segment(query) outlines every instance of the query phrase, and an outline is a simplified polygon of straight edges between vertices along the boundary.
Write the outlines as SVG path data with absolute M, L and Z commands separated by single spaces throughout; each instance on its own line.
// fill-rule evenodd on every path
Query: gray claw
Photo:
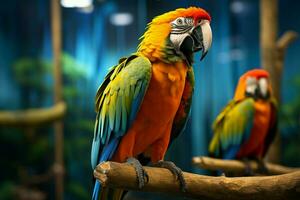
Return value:
M 176 176 L 176 179 L 179 181 L 180 185 L 180 190 L 181 188 L 182 192 L 186 192 L 187 190 L 187 188 L 185 180 L 181 169 L 176 166 L 173 162 L 169 161 L 160 161 L 157 163 L 151 165 L 157 167 L 165 168 L 171 171 L 172 174 Z
M 245 173 L 244 171 L 245 175 L 246 176 L 254 176 L 255 175 L 253 170 L 252 169 L 250 164 L 250 160 L 246 158 L 243 158 L 242 161 L 244 162 L 245 166 Z
M 269 175 L 270 173 L 263 160 L 261 159 L 257 159 L 258 168 L 258 172 L 262 174 Z
M 139 189 L 143 188 L 145 185 L 145 183 L 149 181 L 149 177 L 147 173 L 143 168 L 143 167 L 139 161 L 135 158 L 133 157 L 131 157 L 127 159 L 127 163 L 128 163 L 134 166 L 136 172 L 138 185 Z M 146 182 L 145 180 L 146 178 Z

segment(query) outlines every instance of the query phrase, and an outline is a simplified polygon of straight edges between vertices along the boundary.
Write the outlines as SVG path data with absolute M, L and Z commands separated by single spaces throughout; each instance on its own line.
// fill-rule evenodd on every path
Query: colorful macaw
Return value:
M 227 159 L 254 159 L 258 161 L 262 160 L 275 136 L 277 125 L 277 104 L 275 99 L 273 96 L 268 72 L 261 69 L 254 69 L 241 76 L 235 92 L 234 98 L 217 117 L 213 124 L 214 135 L 209 146 L 209 152 L 212 156 Z
M 139 187 L 143 187 L 147 176 L 140 162 L 136 158 L 149 158 L 154 166 L 167 168 L 177 175 L 183 189 L 185 185 L 181 170 L 171 162 L 162 161 L 169 145 L 184 129 L 190 112 L 194 83 L 194 75 L 192 67 L 194 53 L 201 50 L 203 59 L 211 45 L 212 37 L 209 14 L 201 8 L 191 7 L 186 9 L 178 9 L 156 17 L 149 23 L 148 28 L 142 37 L 137 52 L 127 58 L 120 59 L 119 64 L 111 68 L 97 92 L 96 97 L 96 121 L 91 153 L 91 161 L 93 170 L 101 162 L 107 161 L 128 162 L 135 166 Z M 100 182 L 96 181 L 92 198 L 97 200 L 99 191 L 101 199 L 105 196 L 101 188 Z

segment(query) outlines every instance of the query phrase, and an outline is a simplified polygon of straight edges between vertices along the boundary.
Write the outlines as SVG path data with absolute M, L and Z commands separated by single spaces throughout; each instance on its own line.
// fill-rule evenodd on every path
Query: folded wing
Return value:
M 121 59 L 119 65 L 113 67 L 108 73 L 98 90 L 96 97 L 96 107 L 97 115 L 95 125 L 91 154 L 91 162 L 93 169 L 95 168 L 98 163 L 108 160 L 112 157 L 117 147 L 121 137 L 125 134 L 134 120 L 142 102 L 151 78 L 151 63 L 147 58 L 135 55 L 133 55 L 128 58 Z

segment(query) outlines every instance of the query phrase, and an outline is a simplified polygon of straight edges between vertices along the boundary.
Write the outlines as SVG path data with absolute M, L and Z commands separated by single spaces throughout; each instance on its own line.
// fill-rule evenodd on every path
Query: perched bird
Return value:
M 227 159 L 254 159 L 261 162 L 275 136 L 277 125 L 277 110 L 276 101 L 273 96 L 268 73 L 267 71 L 260 69 L 255 69 L 245 73 L 240 79 L 236 89 L 234 99 L 229 102 L 222 112 L 218 115 L 213 124 L 213 129 L 214 135 L 209 146 L 209 152 L 212 156 Z
M 120 59 L 119 64 L 111 68 L 99 88 L 96 95 L 96 110 L 97 114 L 91 153 L 91 161 L 93 170 L 101 162 L 105 161 L 128 162 L 135 166 L 139 187 L 143 187 L 147 176 L 141 164 L 136 158 L 149 158 L 154 166 L 167 168 L 178 177 L 182 188 L 185 189 L 185 183 L 180 169 L 171 162 L 163 161 L 164 157 L 169 145 L 184 129 L 190 112 L 194 83 L 194 75 L 192 67 L 194 52 L 202 51 L 201 60 L 205 56 L 211 45 L 212 37 L 209 14 L 201 8 L 192 7 L 185 9 L 178 9 L 155 17 L 149 25 L 147 30 L 142 37 L 137 52 L 126 58 Z M 96 180 L 92 198 L 97 199 L 101 186 L 100 182 Z M 101 188 L 100 197 L 104 198 L 105 189 Z

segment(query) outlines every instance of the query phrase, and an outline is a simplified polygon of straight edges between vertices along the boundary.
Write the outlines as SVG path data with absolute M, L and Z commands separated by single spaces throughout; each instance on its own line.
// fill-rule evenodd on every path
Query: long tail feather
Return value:
M 93 191 L 92 200 L 97 200 L 98 198 L 99 193 L 101 189 L 101 183 L 97 180 L 96 179 L 95 184 Z
M 116 149 L 119 142 L 119 138 L 115 138 L 105 147 L 101 156 L 99 160 L 99 163 L 109 160 L 112 156 Z M 99 193 L 101 193 L 101 183 L 97 180 L 96 179 L 93 191 L 92 200 L 96 200 L 98 199 Z M 102 196 L 101 194 L 99 195 Z

